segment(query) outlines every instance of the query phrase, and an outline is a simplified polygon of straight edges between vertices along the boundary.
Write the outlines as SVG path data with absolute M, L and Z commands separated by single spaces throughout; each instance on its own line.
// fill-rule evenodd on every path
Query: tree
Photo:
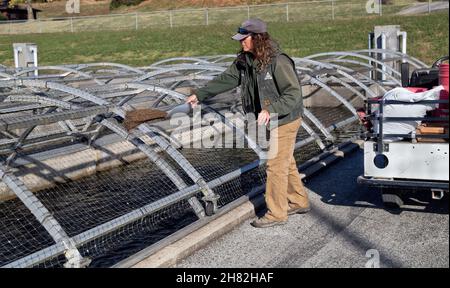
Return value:
M 28 16 L 28 20 L 34 20 L 34 16 L 33 11 L 31 4 L 31 0 L 10 0 L 9 4 L 11 7 L 20 4 L 26 4 Z

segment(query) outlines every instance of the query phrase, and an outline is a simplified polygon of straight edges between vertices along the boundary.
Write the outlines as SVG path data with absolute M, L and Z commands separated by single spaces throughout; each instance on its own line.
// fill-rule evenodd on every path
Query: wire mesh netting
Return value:
M 2 266 L 10 262 L 33 253 L 41 249 L 49 246 L 55 244 L 53 239 L 33 216 L 29 209 L 18 199 L 13 199 L 0 203 L 0 226 L 1 230 L 0 239 L 0 262 Z
M 171 113 L 184 105 L 184 100 L 193 88 L 202 86 L 226 69 L 233 59 L 233 55 L 170 59 L 139 68 L 113 63 L 99 63 L 30 68 L 23 70 L 0 67 L 0 212 L 0 267 L 108 267 L 159 241 L 202 218 L 207 217 L 255 188 L 264 185 L 266 179 L 264 163 L 260 161 L 265 148 L 249 134 L 251 129 L 236 127 L 235 119 L 244 122 L 239 88 L 205 101 L 204 117 L 208 113 L 218 116 L 230 114 L 232 118 L 216 117 L 215 125 L 204 119 L 196 126 L 190 111 L 185 118 L 173 118 L 151 120 L 129 131 L 124 126 L 123 121 L 127 111 L 142 108 L 152 108 Z M 349 56 L 349 69 L 355 69 L 355 52 L 347 54 L 330 54 L 294 59 L 303 85 L 307 110 L 297 137 L 297 148 L 294 155 L 299 165 L 327 149 L 353 138 L 360 130 L 354 106 L 363 105 L 354 98 L 376 93 L 368 87 L 387 87 L 393 84 L 383 83 L 363 76 L 360 72 L 351 74 L 339 73 L 329 67 L 334 60 L 343 65 Z M 394 53 L 392 56 L 421 67 L 419 60 Z M 195 142 L 193 137 L 178 137 L 186 132 L 199 135 L 201 142 Z M 326 107 L 314 104 L 318 96 L 321 103 L 333 103 Z M 359 51 L 360 57 L 367 57 L 367 51 Z M 34 70 L 39 70 L 39 79 L 34 76 Z M 206 143 L 215 143 L 211 147 L 201 146 Z
M 113 232 L 97 238 L 85 244 L 81 245 L 79 249 L 81 254 L 92 259 L 89 267 L 109 267 L 137 252 L 163 239 L 178 230 L 192 223 L 198 219 L 186 201 L 183 201 L 144 218 L 119 228 Z M 46 261 L 34 266 L 43 268 L 52 267 L 62 267 L 67 260 L 63 255 Z

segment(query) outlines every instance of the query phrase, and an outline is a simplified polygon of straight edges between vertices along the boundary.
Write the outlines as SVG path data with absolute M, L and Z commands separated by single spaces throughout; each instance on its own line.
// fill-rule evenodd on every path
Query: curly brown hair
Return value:
M 258 72 L 265 70 L 274 56 L 278 48 L 277 42 L 272 39 L 269 33 L 251 34 L 254 48 L 253 52 L 255 59 L 259 61 L 257 68 Z M 240 53 L 244 52 L 241 49 Z

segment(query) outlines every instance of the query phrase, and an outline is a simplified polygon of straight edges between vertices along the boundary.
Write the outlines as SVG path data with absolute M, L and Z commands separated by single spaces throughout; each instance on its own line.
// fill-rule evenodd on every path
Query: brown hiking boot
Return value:
M 308 207 L 303 207 L 289 208 L 288 213 L 288 215 L 299 214 L 303 214 L 307 213 L 311 210 L 310 206 L 306 206 Z
M 262 217 L 258 219 L 253 221 L 251 224 L 253 227 L 260 228 L 265 228 L 274 226 L 279 225 L 283 225 L 287 223 L 287 220 L 281 221 L 271 220 L 265 217 Z

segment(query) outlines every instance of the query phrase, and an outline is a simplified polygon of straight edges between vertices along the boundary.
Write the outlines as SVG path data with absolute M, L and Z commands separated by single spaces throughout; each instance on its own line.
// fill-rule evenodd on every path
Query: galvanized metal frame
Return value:
M 68 267 L 84 266 L 88 261 L 80 256 L 76 247 L 184 199 L 188 200 L 198 217 L 205 217 L 205 210 L 195 196 L 200 192 L 204 195 L 203 200 L 217 205 L 217 196 L 212 189 L 250 170 L 262 165 L 263 150 L 255 143 L 249 141 L 259 160 L 211 181 L 207 182 L 188 160 L 167 139 L 162 130 L 153 125 L 141 124 L 136 131 L 128 132 L 114 119 L 114 115 L 125 117 L 123 106 L 144 91 L 154 92 L 159 105 L 165 96 L 182 103 L 187 96 L 173 90 L 185 81 L 194 81 L 189 84 L 198 85 L 195 80 L 209 80 L 219 73 L 224 71 L 229 63 L 223 61 L 236 56 L 232 55 L 222 55 L 204 57 L 180 57 L 160 61 L 149 67 L 136 68 L 116 63 L 95 63 L 76 65 L 38 67 L 9 74 L 7 69 L 0 73 L 0 88 L 29 89 L 53 92 L 39 95 L 18 94 L 7 96 L 2 103 L 33 103 L 35 106 L 24 106 L 20 111 L 31 110 L 44 107 L 54 109 L 46 114 L 0 119 L 0 132 L 11 137 L 4 143 L 24 145 L 33 127 L 61 122 L 67 136 L 71 138 L 70 131 L 92 136 L 98 135 L 98 130 L 106 128 L 132 144 L 145 154 L 174 184 L 179 191 L 169 196 L 70 238 L 34 195 L 4 166 L 0 166 L 0 175 L 3 180 L 16 194 L 49 232 L 56 244 L 11 263 L 3 267 L 26 267 L 35 265 L 65 252 Z M 357 57 L 377 63 L 376 59 L 362 55 L 366 50 L 350 52 L 337 52 L 316 54 L 305 58 L 294 58 L 298 71 L 310 77 L 301 83 L 319 86 L 343 104 L 354 116 L 327 127 L 306 108 L 305 115 L 319 130 L 327 141 L 333 141 L 332 131 L 357 121 L 356 112 L 352 104 L 330 86 L 328 82 L 333 81 L 360 98 L 376 95 L 365 83 L 383 85 L 352 69 L 341 65 L 353 64 L 368 67 L 366 63 L 337 57 Z M 296 149 L 315 141 L 321 150 L 325 149 L 322 138 L 304 121 L 301 126 L 311 136 L 296 143 Z M 67 71 L 59 77 L 58 82 L 43 80 L 57 78 L 58 75 L 41 75 L 39 79 L 17 79 L 23 74 L 37 70 L 53 70 Z M 160 156 L 161 151 L 172 158 L 195 183 L 189 187 L 172 166 Z M 97 77 L 85 70 L 101 66 L 105 66 L 124 70 L 128 74 L 122 74 L 118 71 L 109 76 Z M 71 87 L 72 79 L 63 79 L 72 73 L 81 76 L 77 81 L 93 81 L 100 85 L 95 87 L 89 86 L 83 89 Z M 90 119 L 81 130 L 75 129 L 69 120 L 86 118 Z M 235 125 L 225 118 L 220 111 L 207 107 L 211 111 L 219 115 L 224 125 L 236 129 Z M 423 64 L 418 60 L 403 54 L 394 53 L 394 56 L 402 57 L 414 65 L 419 66 Z M 108 84 L 115 76 L 124 79 L 124 84 Z M 13 129 L 27 129 L 22 135 L 15 135 L 9 132 Z M 141 138 L 145 134 L 156 146 L 147 144 Z M 394 82 L 397 71 L 386 69 Z M 75 99 L 85 100 L 88 105 L 80 105 Z M 10 150 L 12 157 L 10 161 L 14 161 L 16 150 Z M 178 61 L 193 62 L 187 63 L 166 65 Z M 114 104 L 107 99 L 119 99 L 118 104 Z M 311 60 L 325 56 L 331 57 L 318 61 Z M 61 132 L 54 132 L 55 139 L 61 136 Z M 31 139 L 39 139 L 40 135 L 33 135 Z M 388 53 L 384 51 L 369 51 L 379 53 Z M 239 131 L 245 137 L 249 137 L 243 131 Z M 52 132 L 41 137 L 52 136 Z M 329 62 L 339 62 L 341 66 Z M 366 95 L 360 92 L 356 87 L 360 88 Z M 234 105 L 229 111 L 236 110 Z M 98 79 L 109 79 L 104 82 Z M 315 76 L 324 74 L 322 78 Z

